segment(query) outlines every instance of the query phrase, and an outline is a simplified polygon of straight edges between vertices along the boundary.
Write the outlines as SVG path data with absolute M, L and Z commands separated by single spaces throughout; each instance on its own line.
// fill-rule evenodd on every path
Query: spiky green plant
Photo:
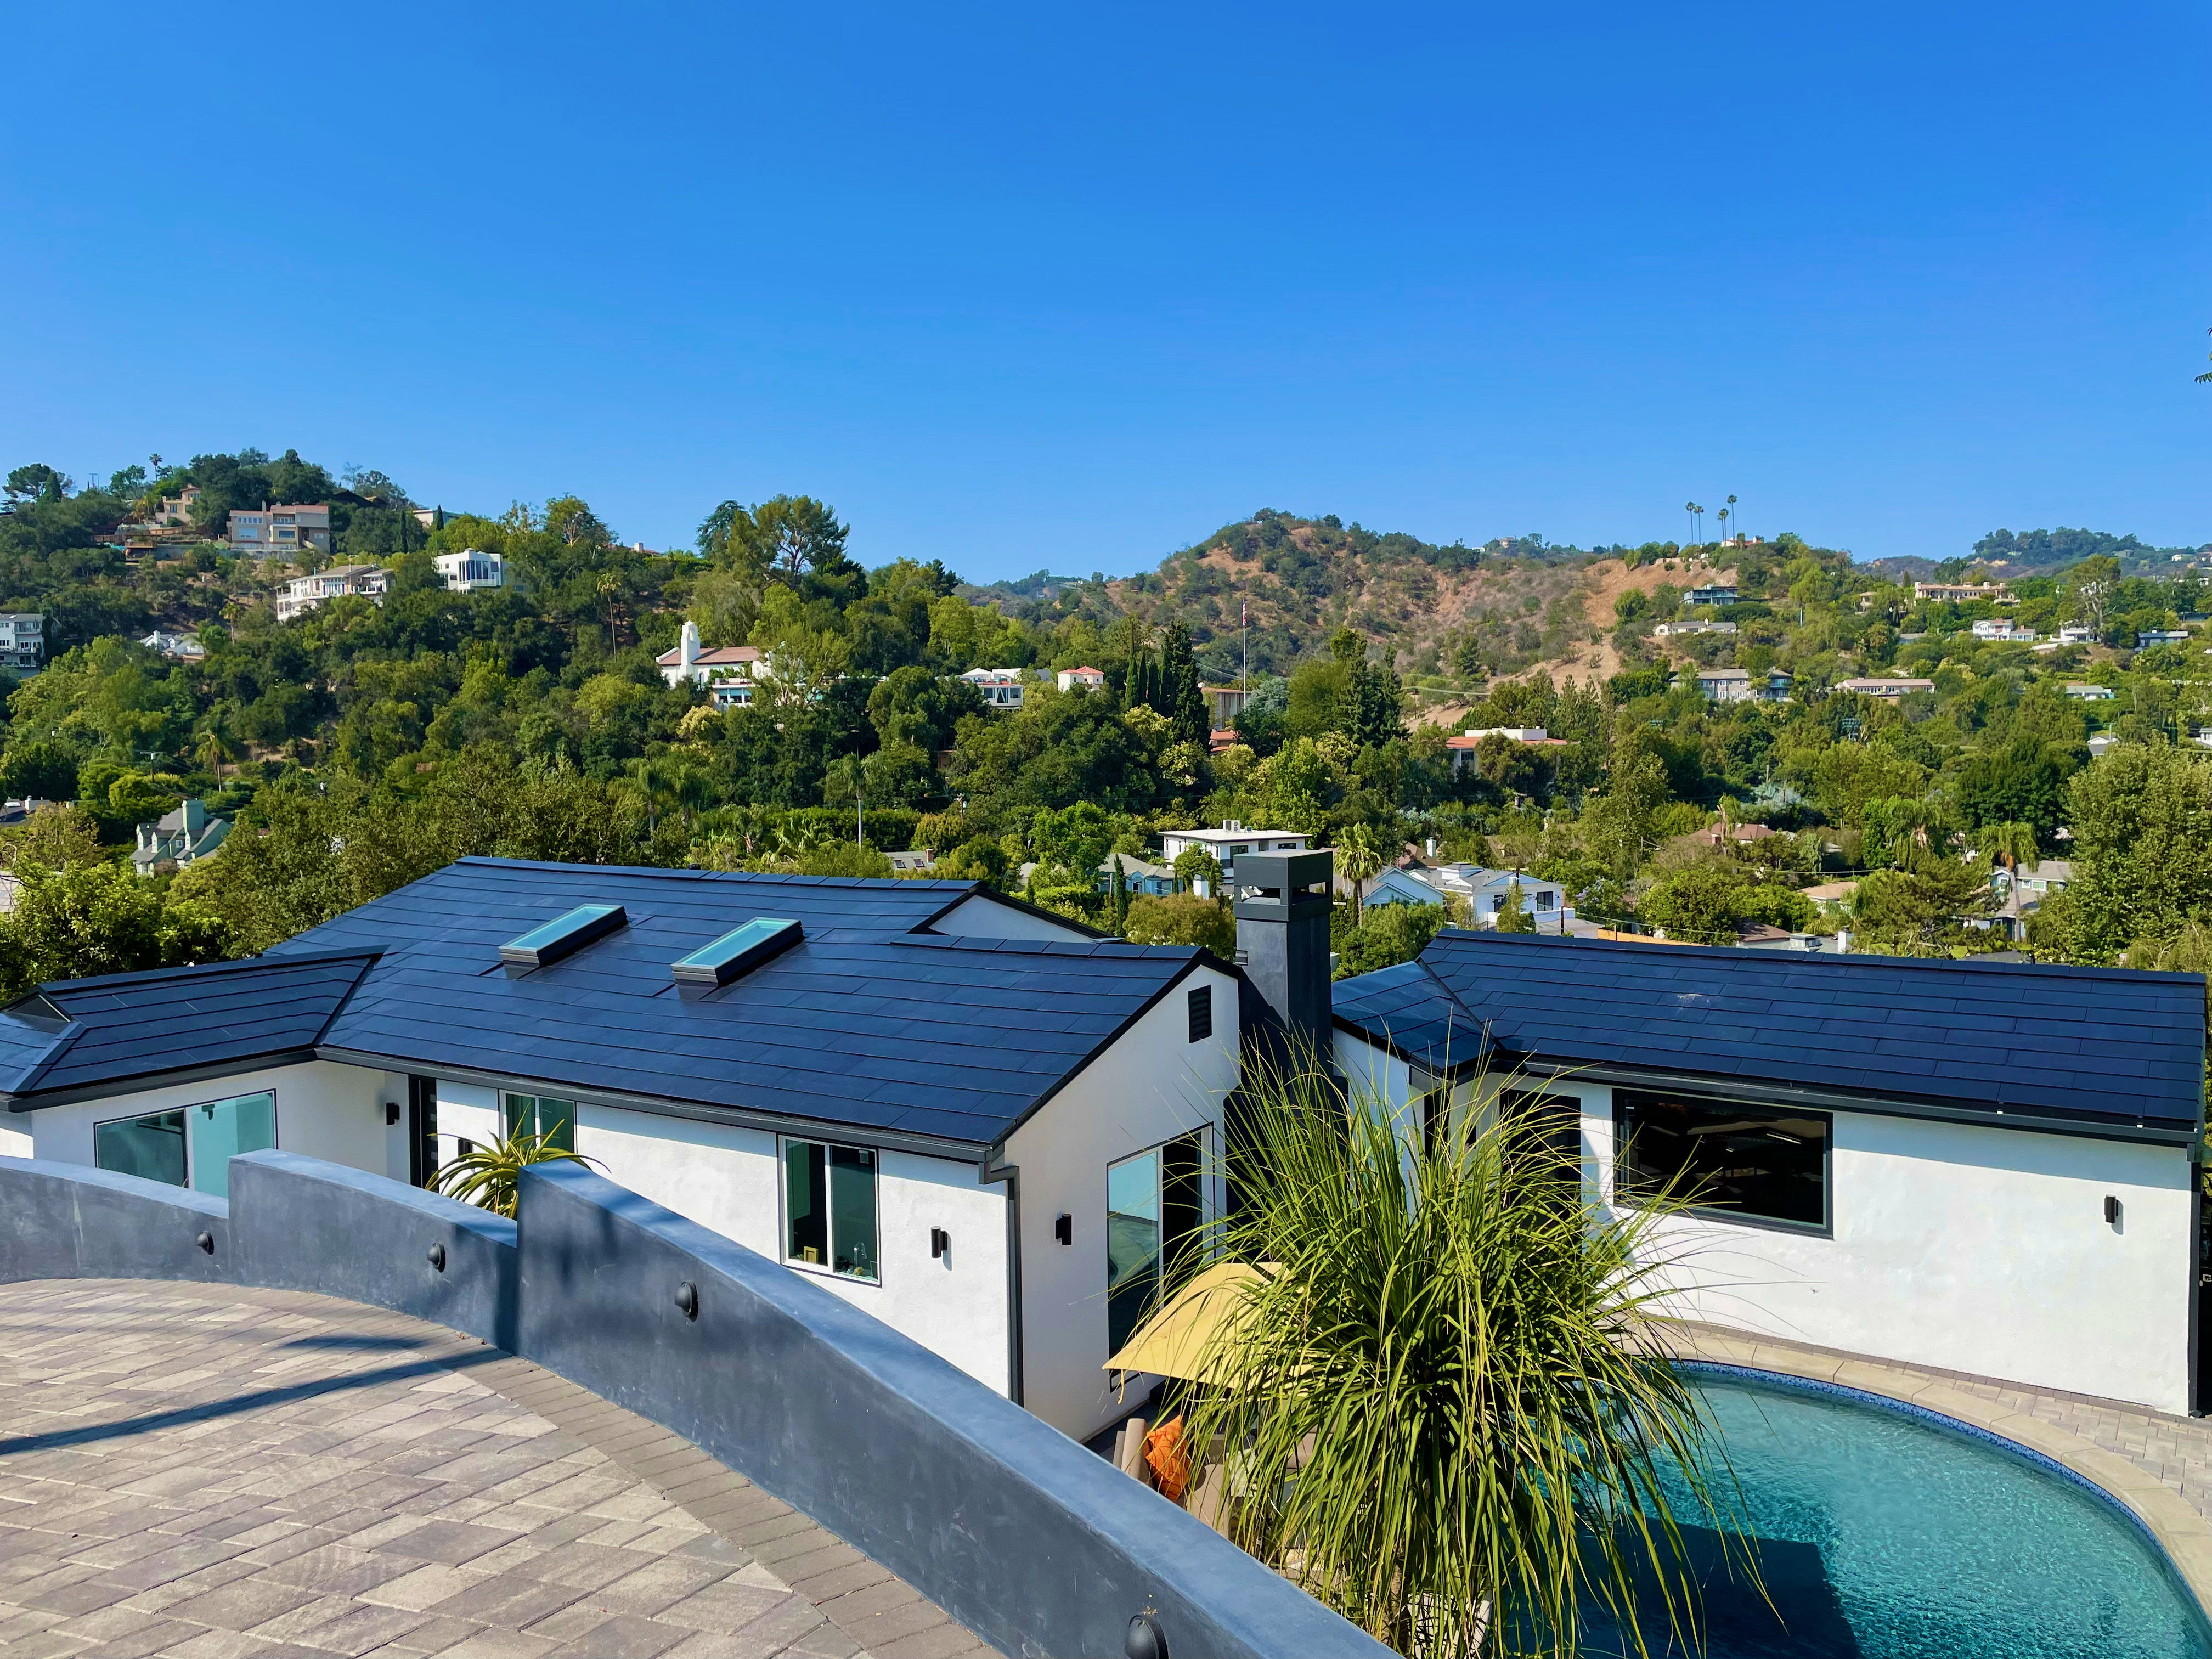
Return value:
M 1405 1655 L 1575 1655 L 1583 1607 L 1602 1604 L 1640 1653 L 1659 1626 L 1696 1645 L 1697 1603 L 1677 1525 L 1690 1520 L 1734 1538 L 1705 1472 L 1713 1448 L 1702 1402 L 1674 1368 L 1648 1322 L 1667 1285 L 1683 1284 L 1685 1266 L 1653 1236 L 1674 1200 L 1614 1215 L 1586 1198 L 1558 1118 L 1528 1109 L 1492 1117 L 1470 1134 L 1425 1134 L 1355 1090 L 1350 1103 L 1312 1074 L 1259 1079 L 1249 1089 L 1228 1173 L 1237 1203 L 1218 1242 L 1231 1259 L 1262 1266 L 1209 1344 L 1188 1407 L 1192 1444 L 1226 1452 L 1224 1528 L 1237 1541 Z M 1686 1480 L 1691 1516 L 1662 1474 L 1679 1468 Z
M 553 1134 L 514 1134 L 471 1148 L 439 1167 L 429 1184 L 435 1190 L 510 1218 L 515 1216 L 520 1172 L 526 1164 L 566 1159 L 590 1164 L 596 1161 L 553 1145 Z

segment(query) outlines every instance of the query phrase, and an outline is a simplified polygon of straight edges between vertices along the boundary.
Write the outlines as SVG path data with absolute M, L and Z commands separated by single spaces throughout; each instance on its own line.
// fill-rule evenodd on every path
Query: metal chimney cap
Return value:
M 1334 873 L 1334 851 L 1328 848 L 1290 851 L 1255 852 L 1238 854 L 1235 860 L 1235 883 L 1240 890 L 1254 888 L 1271 889 L 1280 894 L 1330 882 Z

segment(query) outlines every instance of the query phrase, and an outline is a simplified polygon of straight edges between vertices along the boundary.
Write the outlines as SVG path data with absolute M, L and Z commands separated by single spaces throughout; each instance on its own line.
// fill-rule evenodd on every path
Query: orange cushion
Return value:
M 1156 1486 L 1172 1501 L 1180 1502 L 1187 1487 L 1190 1475 L 1189 1460 L 1183 1445 L 1182 1418 L 1180 1414 L 1147 1434 L 1145 1442 L 1145 1458 L 1153 1473 Z

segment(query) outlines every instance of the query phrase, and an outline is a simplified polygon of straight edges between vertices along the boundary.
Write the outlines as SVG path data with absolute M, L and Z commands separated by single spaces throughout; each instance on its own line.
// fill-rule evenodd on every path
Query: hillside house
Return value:
M 228 534 L 229 551 L 247 556 L 293 557 L 304 553 L 327 555 L 331 548 L 331 508 L 325 504 L 283 504 L 248 510 L 234 510 L 228 514 Z
M 1200 687 L 1208 706 L 1211 726 L 1214 728 L 1231 728 L 1249 702 L 1249 689 L 1242 685 L 1206 684 Z
M 1195 847 L 1207 851 L 1222 867 L 1225 879 L 1234 880 L 1237 859 L 1249 854 L 1304 851 L 1310 848 L 1310 837 L 1301 833 L 1265 829 L 1249 830 L 1238 821 L 1224 820 L 1218 828 L 1163 830 L 1161 863 L 1171 868 L 1181 854 Z
M 21 677 L 38 673 L 44 662 L 45 634 L 43 613 L 0 612 L 0 669 Z
M 191 662 L 204 660 L 206 650 L 196 635 L 157 629 L 137 642 L 172 660 Z
M 2085 702 L 2112 702 L 2117 695 L 2113 687 L 2094 684 L 2069 683 L 2062 686 L 2063 694 L 2069 699 Z
M 331 599 L 352 596 L 369 597 L 380 605 L 390 585 L 390 575 L 383 568 L 364 564 L 333 566 L 321 571 L 286 580 L 274 605 L 279 622 L 292 620 Z
M 1385 870 L 1366 883 L 1362 902 L 1369 906 L 1401 902 L 1442 904 L 1454 899 L 1464 902 L 1463 914 L 1476 928 L 1493 928 L 1505 909 L 1514 884 L 1521 884 L 1522 908 L 1541 932 L 1562 933 L 1573 915 L 1559 885 L 1522 872 L 1496 870 L 1468 864 L 1425 865 L 1419 863 Z
M 1745 670 L 1732 668 L 1698 668 L 1694 671 L 1695 684 L 1708 701 L 1725 703 L 1751 701 L 1783 702 L 1789 699 L 1793 678 L 1784 671 L 1774 670 L 1758 677 Z
M 1057 671 L 1055 678 L 1056 689 L 1063 693 L 1079 688 L 1087 690 L 1103 690 L 1108 681 L 1103 672 L 1086 665 Z
M 2003 603 L 2015 602 L 2006 584 L 1929 583 L 1915 582 L 1914 588 L 1916 600 L 1941 603 L 1972 603 L 1980 601 Z
M 181 870 L 217 851 L 227 837 L 231 826 L 229 819 L 209 815 L 202 800 L 188 799 L 155 822 L 137 825 L 132 866 L 142 878 L 161 872 L 164 866 Z
M 1680 604 L 1686 607 L 1727 605 L 1740 603 L 1742 597 L 1735 586 L 1725 584 L 1712 584 L 1688 588 L 1681 596 Z
M 1909 694 L 1934 691 L 1935 683 L 1932 679 L 1910 677 L 1886 676 L 1848 678 L 1837 682 L 1834 690 L 1838 692 L 1873 696 L 1895 703 Z
M 1017 711 L 1023 707 L 1024 680 L 1022 670 L 1009 667 L 994 669 L 974 668 L 958 677 L 976 687 L 987 707 L 1001 711 Z
M 2203 1128 L 2205 1009 L 2203 976 L 1972 960 L 1952 962 L 1445 932 L 1413 963 L 1340 981 L 1334 989 L 1334 1054 L 1345 1074 L 1428 1133 L 1509 1105 L 1552 1113 L 1577 1150 L 1586 1193 L 1607 1206 L 1628 1206 L 1668 1181 L 1696 1188 L 1702 1200 L 1660 1230 L 1658 1246 L 1692 1264 L 1704 1286 L 1676 1299 L 1680 1316 L 1847 1352 L 2183 1413 L 2199 1407 L 2197 1142 Z
M 473 549 L 437 555 L 433 562 L 448 591 L 459 592 L 499 589 L 504 587 L 504 559 L 500 556 Z
M 688 619 L 683 625 L 678 646 L 658 655 L 655 660 L 665 684 L 672 688 L 688 684 L 704 687 L 718 707 L 744 707 L 752 702 L 758 680 L 767 673 L 764 654 L 758 647 L 744 645 L 703 647 L 696 624 Z
M 1976 620 L 1970 626 L 1972 637 L 1984 641 L 2033 642 L 2040 637 L 2034 630 L 2025 628 L 2008 618 Z

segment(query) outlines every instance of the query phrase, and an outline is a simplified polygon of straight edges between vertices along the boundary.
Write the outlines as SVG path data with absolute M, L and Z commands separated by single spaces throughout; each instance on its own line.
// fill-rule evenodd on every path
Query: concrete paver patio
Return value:
M 286 1656 L 736 1659 L 790 1654 L 812 1659 L 961 1659 L 992 1650 L 890 1572 L 676 1436 L 511 1355 L 414 1319 L 307 1294 L 137 1281 L 56 1281 L 0 1286 L 0 1650 L 15 1659 L 83 1655 L 88 1659 L 283 1659 Z

